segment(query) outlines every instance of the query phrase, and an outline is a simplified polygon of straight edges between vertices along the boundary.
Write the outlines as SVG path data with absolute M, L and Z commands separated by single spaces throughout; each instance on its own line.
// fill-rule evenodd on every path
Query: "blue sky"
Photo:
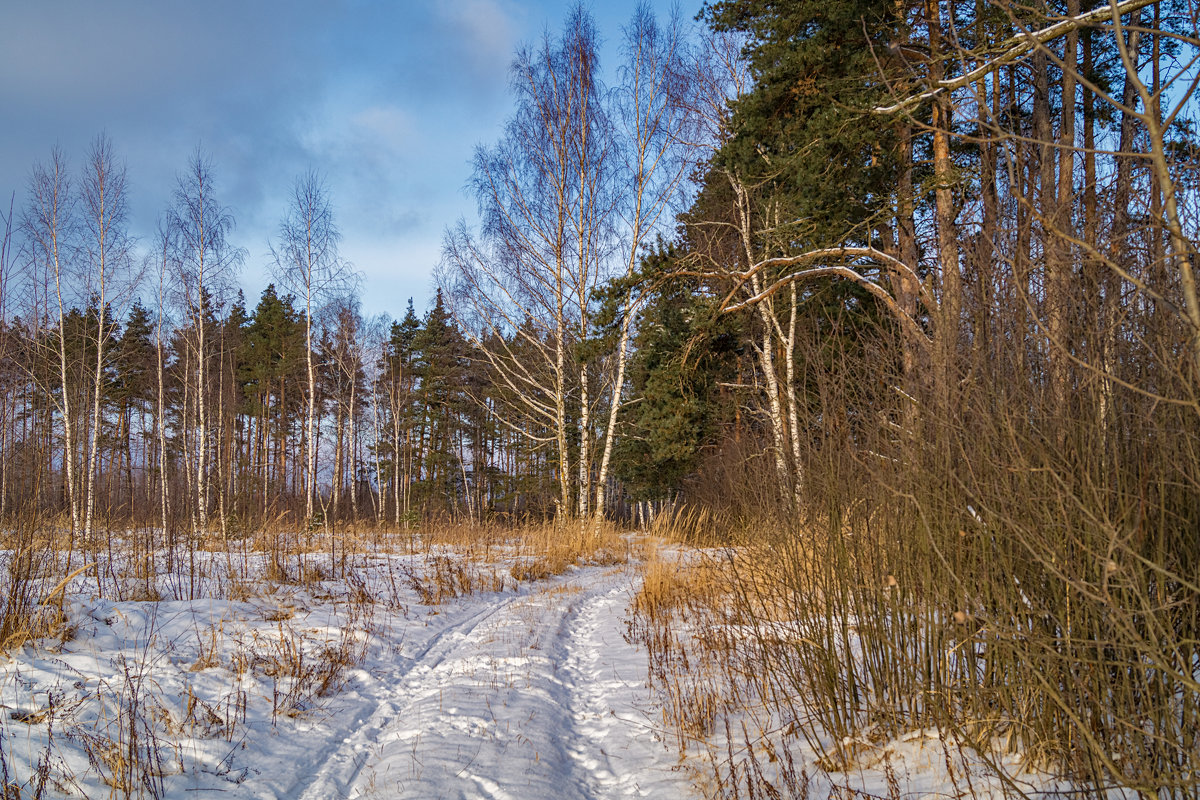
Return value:
M 326 178 L 343 236 L 341 251 L 363 274 L 363 311 L 399 316 L 411 295 L 420 311 L 432 295 L 431 271 L 439 253 L 443 230 L 460 217 L 473 218 L 474 203 L 463 191 L 474 146 L 494 142 L 511 107 L 506 75 L 515 47 L 558 28 L 568 9 L 566 1 L 464 0 L 457 2 L 366 2 L 362 0 L 206 0 L 202 2 L 97 2 L 41 0 L 6 4 L 0 38 L 0 196 L 24 204 L 29 171 L 58 144 L 76 168 L 91 141 L 104 130 L 129 169 L 132 232 L 147 241 L 177 179 L 198 144 L 214 161 L 219 199 L 233 209 L 238 225 L 232 241 L 248 251 L 241 279 L 251 307 L 268 281 L 269 243 L 286 208 L 286 193 L 297 175 L 312 166 Z M 621 28 L 634 9 L 635 0 L 590 4 L 605 44 L 606 64 L 613 67 Z M 696 15 L 700 0 L 680 5 L 686 19 Z M 668 2 L 650 3 L 661 16 L 671 11 Z

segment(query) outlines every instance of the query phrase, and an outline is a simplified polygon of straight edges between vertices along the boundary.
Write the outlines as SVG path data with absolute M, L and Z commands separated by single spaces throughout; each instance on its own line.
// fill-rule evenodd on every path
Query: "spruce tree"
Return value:
M 631 358 L 629 382 L 637 402 L 632 403 L 616 452 L 615 472 L 636 500 L 659 500 L 687 484 L 699 471 L 705 451 L 717 446 L 731 409 L 718 384 L 736 379 L 740 340 L 738 320 L 718 314 L 716 301 L 697 279 L 661 279 L 678 267 L 681 257 L 675 248 L 662 247 L 644 260 L 638 278 L 654 286 L 638 317 L 635 355 Z
M 466 376 L 466 343 L 446 308 L 440 289 L 413 343 L 416 356 L 416 374 L 419 381 L 416 399 L 423 413 L 423 492 L 431 506 L 452 510 L 467 491 L 466 476 L 470 466 L 463 462 L 462 419 L 467 399 L 464 391 Z

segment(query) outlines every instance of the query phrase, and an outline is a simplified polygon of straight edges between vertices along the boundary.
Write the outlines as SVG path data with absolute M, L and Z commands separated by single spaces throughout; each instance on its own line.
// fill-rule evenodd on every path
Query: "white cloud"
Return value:
M 382 146 L 394 150 L 399 150 L 409 142 L 416 133 L 416 126 L 409 113 L 396 105 L 373 105 L 356 113 L 351 117 L 350 122 L 357 138 L 361 138 L 371 145 Z
M 482 72 L 507 69 L 517 37 L 516 26 L 513 16 L 516 12 L 499 0 L 460 0 L 459 2 L 439 4 L 440 16 L 462 37 L 453 48 L 469 59 L 473 68 Z

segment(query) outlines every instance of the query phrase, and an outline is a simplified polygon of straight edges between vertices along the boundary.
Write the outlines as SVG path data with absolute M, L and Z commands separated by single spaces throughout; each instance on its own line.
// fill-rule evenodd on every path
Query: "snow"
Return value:
M 721 603 L 703 603 L 658 611 L 656 623 L 641 622 L 634 634 L 637 639 L 656 643 L 656 676 L 670 717 L 684 717 L 684 730 L 674 732 L 678 742 L 688 750 L 688 764 L 703 775 L 705 797 L 841 798 L 927 800 L 950 798 L 1071 797 L 1089 796 L 1125 800 L 1136 795 L 1116 787 L 1080 786 L 1054 776 L 997 740 L 982 754 L 950 730 L 910 730 L 890 740 L 871 730 L 839 739 L 807 716 L 810 706 L 795 697 L 781 705 L 761 696 L 745 671 L 760 666 L 752 654 L 763 642 L 802 640 L 806 635 L 804 613 L 744 623 Z M 656 559 L 680 567 L 682 575 L 689 568 L 727 561 L 736 551 L 677 547 L 658 548 Z M 856 620 L 851 616 L 839 622 L 849 632 L 845 641 L 834 642 L 840 659 L 862 659 Z M 699 711 L 717 709 L 710 725 L 699 723 Z M 712 664 L 735 652 L 726 672 Z
M 598 798 L 682 796 L 687 787 L 671 768 L 675 757 L 648 734 L 642 711 L 646 701 L 644 658 L 621 638 L 621 623 L 632 583 L 628 570 L 587 568 L 563 580 L 523 593 L 493 598 L 485 604 L 467 603 L 429 629 L 398 664 L 380 671 L 375 709 L 342 740 L 324 752 L 300 797 L 366 796 L 368 787 L 387 797 Z
M 0 664 L 0 731 L 12 781 L 34 794 L 39 762 L 46 764 L 48 796 L 107 797 L 117 788 L 136 794 L 186 799 L 215 793 L 248 798 L 602 798 L 691 796 L 692 778 L 650 723 L 655 714 L 644 654 L 624 640 L 624 616 L 639 576 L 630 565 L 577 567 L 552 579 L 514 586 L 504 561 L 480 569 L 484 585 L 505 586 L 426 604 L 416 583 L 431 580 L 432 561 L 428 556 L 376 555 L 355 568 L 359 583 L 325 580 L 306 588 L 265 585 L 246 599 L 119 601 L 96 597 L 94 582 L 73 581 L 68 598 L 74 634 L 68 641 L 24 646 Z M 387 602 L 350 603 L 356 585 Z M 202 573 L 218 576 L 222 558 L 213 556 Z
M 919 798 L 1004 796 L 1005 786 L 981 757 L 939 731 L 914 731 L 891 742 L 843 741 L 855 758 L 847 771 L 832 770 L 778 710 L 744 695 L 702 742 L 666 728 L 663 702 L 670 703 L 669 687 L 648 688 L 648 655 L 626 639 L 629 606 L 641 583 L 639 564 L 578 566 L 550 579 L 517 582 L 511 570 L 523 557 L 511 552 L 470 553 L 438 549 L 416 554 L 377 551 L 353 556 L 345 573 L 317 554 L 287 569 L 311 577 L 304 585 L 268 581 L 264 556 L 198 553 L 196 562 L 169 572 L 159 554 L 158 600 L 115 599 L 100 592 L 90 572 L 72 579 L 65 596 L 69 624 L 63 640 L 29 643 L 0 657 L 0 776 L 29 796 L 64 797 L 262 798 L 463 798 L 585 800 L 715 796 L 772 784 L 782 796 Z M 1071 792 L 1045 775 L 1025 770 L 1018 753 L 999 764 L 1022 790 L 1033 793 Z M 697 554 L 666 547 L 657 557 L 684 560 Z M 690 622 L 680 619 L 673 634 L 687 638 Z

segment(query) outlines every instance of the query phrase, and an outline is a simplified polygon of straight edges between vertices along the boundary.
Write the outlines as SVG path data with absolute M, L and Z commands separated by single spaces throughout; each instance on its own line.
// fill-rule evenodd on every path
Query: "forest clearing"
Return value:
M 1200 787 L 1200 0 L 712 0 L 688 13 L 525 0 L 359 5 L 214 1 L 211 15 L 177 3 L 39 19 L 41 4 L 12 10 L 0 33 L 0 61 L 25 80 L 0 82 L 0 104 L 19 122 L 0 128 L 0 179 L 14 182 L 0 215 L 0 772 L 4 797 L 345 797 L 1066 798 L 1194 798 Z M 100 82 L 94 61 L 116 51 L 88 23 L 128 50 L 124 81 Z M 428 287 L 415 302 L 394 290 L 402 273 Z M 435 199 L 450 184 L 468 204 L 451 213 Z M 538 2 L 554 24 L 524 29 Z M 36 151 L 5 143 L 40 130 Z M 47 148 L 69 117 L 76 138 Z M 446 141 L 462 149 L 426 164 Z

